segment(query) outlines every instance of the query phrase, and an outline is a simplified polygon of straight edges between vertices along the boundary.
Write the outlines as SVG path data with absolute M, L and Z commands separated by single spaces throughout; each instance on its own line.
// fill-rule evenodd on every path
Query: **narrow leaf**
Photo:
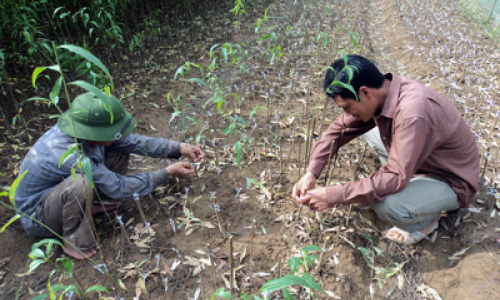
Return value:
M 92 188 L 95 188 L 95 185 L 93 179 L 91 163 L 89 158 L 88 157 L 84 157 L 83 162 L 83 166 L 85 175 L 89 181 L 91 185 Z
M 19 214 L 17 214 L 10 218 L 9 221 L 0 229 L 0 233 L 4 232 L 6 228 L 16 221 L 21 218 L 21 215 Z
M 114 90 L 114 87 L 113 80 L 109 71 L 99 59 L 91 53 L 85 49 L 74 45 L 65 44 L 58 47 L 61 48 L 66 49 L 83 57 L 98 67 L 109 77 L 111 84 L 112 89 Z
M 30 170 L 26 170 L 16 179 L 10 188 L 9 193 L 9 198 L 12 205 L 12 206 L 16 207 L 15 200 L 15 193 L 20 183 L 23 178 L 28 172 Z

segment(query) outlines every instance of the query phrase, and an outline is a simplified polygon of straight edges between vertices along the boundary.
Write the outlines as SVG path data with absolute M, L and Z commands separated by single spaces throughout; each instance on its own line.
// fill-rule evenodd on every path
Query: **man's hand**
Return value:
M 182 143 L 180 145 L 180 152 L 183 157 L 189 158 L 191 162 L 198 162 L 205 157 L 205 153 L 199 147 L 188 144 Z
M 307 191 L 313 189 L 316 183 L 317 179 L 315 175 L 310 172 L 306 172 L 308 173 L 304 174 L 297 184 L 295 185 L 293 189 L 292 196 L 296 201 L 302 197 L 305 196 Z
M 297 203 L 302 204 L 309 206 L 310 209 L 314 211 L 322 211 L 328 208 L 332 207 L 327 201 L 326 194 L 326 190 L 323 186 L 323 188 L 319 188 L 311 190 L 306 192 L 306 194 L 298 199 L 296 199 Z
M 170 166 L 166 168 L 167 171 L 169 175 L 170 176 L 182 178 L 186 178 L 187 177 L 195 171 L 193 166 L 188 162 L 179 162 L 177 163 L 171 164 Z

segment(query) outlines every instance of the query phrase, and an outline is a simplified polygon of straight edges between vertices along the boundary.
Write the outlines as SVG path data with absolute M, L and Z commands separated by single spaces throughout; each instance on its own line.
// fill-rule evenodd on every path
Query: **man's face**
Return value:
M 364 122 L 368 122 L 375 115 L 376 107 L 374 101 L 370 100 L 367 94 L 360 92 L 358 96 L 360 101 L 356 101 L 355 99 L 349 99 L 351 98 L 344 99 L 337 95 L 334 99 L 338 107 L 342 108 L 345 114 L 352 115 L 360 119 Z
M 87 141 L 87 143 L 93 146 L 102 146 L 107 147 L 111 146 L 114 142 L 114 140 L 112 141 Z

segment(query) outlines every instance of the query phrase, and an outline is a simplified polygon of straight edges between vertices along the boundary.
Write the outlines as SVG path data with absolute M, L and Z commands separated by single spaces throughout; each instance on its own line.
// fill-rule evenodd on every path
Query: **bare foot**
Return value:
M 89 249 L 79 249 L 79 251 L 78 251 L 70 245 L 69 244 L 65 242 L 64 245 L 64 252 L 70 256 L 76 259 L 81 260 L 88 258 L 94 255 L 97 251 L 97 247 L 95 246 Z
M 410 233 L 401 229 L 397 227 L 393 227 L 389 229 L 385 236 L 389 239 L 398 243 L 402 244 L 406 244 L 408 245 L 417 243 L 425 238 L 431 233 L 437 229 L 439 225 L 439 216 L 438 218 L 422 230 Z
M 120 207 L 120 203 L 114 202 L 104 201 L 101 203 L 97 203 L 92 205 L 92 209 L 91 210 L 92 214 L 95 214 L 100 213 L 105 211 L 107 212 L 111 212 L 118 209 Z

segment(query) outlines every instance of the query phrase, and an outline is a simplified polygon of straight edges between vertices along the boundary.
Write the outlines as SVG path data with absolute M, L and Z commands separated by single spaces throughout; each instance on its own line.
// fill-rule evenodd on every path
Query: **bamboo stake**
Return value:
M 233 237 L 232 235 L 229 239 L 230 247 L 230 278 L 231 294 L 234 294 L 235 290 L 235 281 L 234 265 L 233 246 Z
M 301 162 L 301 168 L 303 164 L 304 170 L 304 174 L 305 172 L 306 167 L 305 164 L 306 164 L 307 152 L 309 148 L 309 144 L 310 140 L 309 139 L 311 126 L 312 120 L 308 123 L 308 128 L 306 134 L 306 142 L 305 149 L 304 158 Z
M 309 149 L 307 149 L 307 153 L 306 151 L 307 157 L 306 162 L 309 162 L 310 156 L 311 151 L 313 143 L 312 142 L 314 135 L 314 131 L 316 123 L 316 119 L 314 114 L 313 116 L 313 122 L 310 134 L 309 141 L 310 139 L 309 145 Z
M 121 218 L 121 216 L 119 216 L 116 210 L 114 212 L 116 220 L 118 220 L 121 230 L 121 239 L 123 244 L 123 238 L 127 243 L 129 245 L 131 244 L 130 239 L 130 238 L 127 231 L 126 230 L 125 226 Z
M 221 238 L 224 238 L 225 236 L 225 231 L 222 225 L 222 223 L 220 215 L 220 207 L 217 203 L 216 198 L 214 194 L 216 193 L 214 192 L 213 191 L 212 199 L 214 203 L 215 214 L 216 214 L 217 219 L 219 227 L 220 232 L 221 234 Z
M 339 141 L 339 148 L 335 154 L 333 162 L 333 166 L 335 170 L 335 165 L 338 155 L 339 150 L 340 152 L 340 148 L 343 137 L 345 130 L 346 129 L 342 129 Z M 330 185 L 330 182 L 333 171 L 328 170 L 329 172 L 328 181 L 327 179 L 327 184 L 324 185 Z
M 331 143 L 331 144 L 329 157 L 327 162 L 327 166 L 325 174 L 325 179 L 324 184 L 326 187 L 328 180 L 328 176 L 331 165 L 331 161 L 334 154 L 334 146 L 335 144 L 333 140 Z
M 133 195 L 133 197 L 140 213 L 142 219 L 145 224 L 145 225 L 149 232 L 149 229 L 150 223 L 148 222 L 145 214 L 140 203 L 140 201 L 139 194 L 135 192 L 135 190 L 133 186 L 130 186 L 131 191 Z
M 214 285 L 214 290 L 217 290 L 216 275 L 216 271 L 214 261 L 213 263 L 210 247 L 209 243 L 207 246 L 207 252 L 208 252 L 211 265 L 212 273 L 213 273 Z

